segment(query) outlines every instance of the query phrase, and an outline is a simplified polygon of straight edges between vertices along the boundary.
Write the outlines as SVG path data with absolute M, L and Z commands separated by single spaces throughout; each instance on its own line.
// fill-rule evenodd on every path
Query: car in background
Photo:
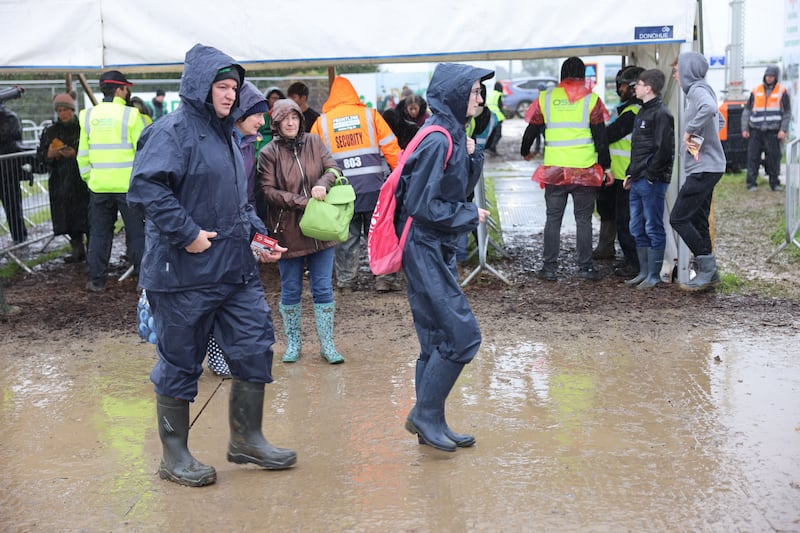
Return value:
M 503 112 L 509 119 L 517 116 L 523 119 L 529 107 L 534 100 L 538 98 L 540 90 L 551 88 L 556 86 L 558 82 L 555 78 L 547 77 L 528 77 L 510 80 L 502 80 L 501 84 L 503 88 Z

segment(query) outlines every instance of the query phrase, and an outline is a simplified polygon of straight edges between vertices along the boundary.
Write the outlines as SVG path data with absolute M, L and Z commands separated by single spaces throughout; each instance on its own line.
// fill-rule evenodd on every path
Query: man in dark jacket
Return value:
M 629 191 L 623 187 L 625 172 L 630 162 L 630 154 L 631 138 L 636 115 L 639 111 L 641 104 L 635 95 L 635 85 L 639 76 L 645 69 L 637 66 L 629 65 L 616 74 L 616 90 L 621 102 L 616 108 L 617 116 L 607 127 L 607 135 L 611 160 L 611 169 L 615 179 L 612 185 L 602 188 L 598 193 L 596 201 L 597 210 L 601 220 L 601 224 L 597 247 L 593 253 L 593 259 L 615 258 L 615 234 L 624 255 L 624 263 L 614 270 L 616 276 L 629 277 L 635 274 L 640 270 L 635 248 L 635 242 L 630 232 Z
M 154 122 L 166 115 L 168 112 L 167 106 L 164 101 L 165 99 L 165 91 L 162 89 L 156 89 L 156 96 L 151 101 L 146 103 L 146 105 Z
M 22 207 L 22 199 L 20 187 L 21 169 L 20 171 L 18 161 L 8 159 L 0 162 L 0 199 L 6 213 L 6 217 L 14 244 L 18 244 L 27 240 L 27 229 L 24 222 Z M 0 103 L 0 155 L 22 152 L 26 149 L 22 144 L 22 125 L 17 115 Z M 17 95 L 21 95 L 24 91 L 20 88 Z
M 611 184 L 614 177 L 605 172 L 611 164 L 605 123 L 610 117 L 601 98 L 587 88 L 585 63 L 579 57 L 569 57 L 561 65 L 561 81 L 557 87 L 541 92 L 527 111 L 525 119 L 529 124 L 524 132 L 520 152 L 526 160 L 532 159 L 531 147 L 540 134 L 544 133 L 545 148 L 543 165 L 537 167 L 532 179 L 544 186 L 547 215 L 544 231 L 543 265 L 538 277 L 553 282 L 557 277 L 561 225 L 568 198 L 572 197 L 576 231 L 576 257 L 579 268 L 578 277 L 597 281 L 601 276 L 592 263 L 592 217 L 597 191 L 603 183 Z
M 674 119 L 660 96 L 665 83 L 664 73 L 657 69 L 649 69 L 641 73 L 635 86 L 636 96 L 643 104 L 636 117 L 631 142 L 631 156 L 623 187 L 630 190 L 630 229 L 635 241 L 640 270 L 638 275 L 625 283 L 641 289 L 650 289 L 659 283 L 666 244 L 666 234 L 663 222 L 666 193 L 671 180 L 675 152 Z
M 143 210 L 146 221 L 146 246 L 139 281 L 146 290 L 154 318 L 159 358 L 151 374 L 157 397 L 158 426 L 164 452 L 158 474 L 164 479 L 191 486 L 201 486 L 216 482 L 216 469 L 199 463 L 188 450 L 189 404 L 195 397 L 208 337 L 211 330 L 227 358 L 233 378 L 229 406 L 230 437 L 227 459 L 236 463 L 253 463 L 268 469 L 288 468 L 296 463 L 296 454 L 292 450 L 277 448 L 268 443 L 261 432 L 265 383 L 270 383 L 274 336 L 271 313 L 266 303 L 256 262 L 276 262 L 286 249 L 279 246 L 270 251 L 254 252 L 249 244 L 255 233 L 267 234 L 267 230 L 248 201 L 246 179 L 241 152 L 232 144 L 233 112 L 238 104 L 239 88 L 244 81 L 244 69 L 217 49 L 197 44 L 187 53 L 180 91 L 182 106 L 148 128 L 141 137 L 127 199 L 131 206 Z
M 783 187 L 779 182 L 781 151 L 781 145 L 788 131 L 792 116 L 789 93 L 779 82 L 780 72 L 778 66 L 772 65 L 766 68 L 762 83 L 752 91 L 742 112 L 741 122 L 743 138 L 748 139 L 746 186 L 748 191 L 756 191 L 758 171 L 763 153 L 765 157 L 765 171 L 769 178 L 769 184 L 773 191 L 782 191 Z

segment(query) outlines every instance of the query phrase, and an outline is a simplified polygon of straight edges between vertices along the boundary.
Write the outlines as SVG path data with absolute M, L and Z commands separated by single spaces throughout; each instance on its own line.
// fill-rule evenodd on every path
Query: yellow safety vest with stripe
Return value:
M 782 112 L 781 105 L 783 95 L 786 89 L 782 87 L 780 83 L 776 83 L 768 97 L 764 85 L 760 84 L 753 92 L 753 104 L 749 120 L 751 124 L 761 129 L 779 129 L 782 118 Z
M 77 161 L 81 175 L 91 191 L 97 193 L 126 193 L 128 190 L 137 143 L 144 126 L 144 122 L 138 110 L 126 105 L 122 98 L 117 97 L 111 102 L 103 102 L 91 108 L 82 110 L 79 115 L 80 137 Z
M 489 95 L 487 99 L 486 107 L 494 113 L 499 123 L 505 120 L 505 116 L 499 105 L 499 100 L 502 95 L 502 91 L 493 90 Z
M 539 104 L 543 114 L 546 126 L 545 135 L 544 165 L 575 168 L 588 168 L 597 163 L 597 155 L 590 128 L 590 117 L 591 111 L 598 100 L 598 96 L 594 93 L 570 103 L 565 89 L 561 87 L 555 87 L 539 94 Z
M 614 142 L 609 144 L 609 148 L 611 159 L 611 170 L 617 180 L 624 180 L 626 171 L 630 164 L 631 150 L 631 145 L 632 131 L 624 137 Z M 637 115 L 641 107 L 639 104 L 631 104 L 624 108 L 622 112 L 619 116 L 629 112 Z

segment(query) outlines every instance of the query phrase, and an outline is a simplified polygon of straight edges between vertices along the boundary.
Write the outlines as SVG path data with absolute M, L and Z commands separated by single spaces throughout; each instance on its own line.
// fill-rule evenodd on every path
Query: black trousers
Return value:
M 615 180 L 615 184 L 613 188 L 615 192 L 615 221 L 618 241 L 628 264 L 634 265 L 638 265 L 638 258 L 636 252 L 636 245 L 635 240 L 630 231 L 630 191 L 623 188 L 623 180 Z
M 27 229 L 23 218 L 22 199 L 19 180 L 15 176 L 3 175 L 3 169 L 0 167 L 0 200 L 3 206 L 11 235 L 15 244 L 23 242 L 27 240 Z
M 763 131 L 755 129 L 751 129 L 748 141 L 747 158 L 747 174 L 746 183 L 748 187 L 755 186 L 758 175 L 758 171 L 762 160 L 762 153 L 764 154 L 765 172 L 768 175 L 770 187 L 774 188 L 779 185 L 780 165 L 781 155 L 782 149 L 781 142 L 777 137 L 777 131 Z
M 722 177 L 723 173 L 706 173 L 689 174 L 681 188 L 670 215 L 670 224 L 684 241 L 695 257 L 712 254 L 712 245 L 709 228 L 709 217 L 714 187 Z

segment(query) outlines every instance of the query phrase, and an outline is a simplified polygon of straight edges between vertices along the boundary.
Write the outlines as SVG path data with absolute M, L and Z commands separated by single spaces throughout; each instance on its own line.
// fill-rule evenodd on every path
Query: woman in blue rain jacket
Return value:
M 467 199 L 480 178 L 484 154 L 466 134 L 466 125 L 481 104 L 480 82 L 493 76 L 492 71 L 459 64 L 441 64 L 436 67 L 427 91 L 428 104 L 433 113 L 423 126 L 438 125 L 449 131 L 453 145 L 451 157 L 447 160 L 449 142 L 442 133 L 432 133 L 426 137 L 406 162 L 397 188 L 398 212 L 397 228 L 401 228 L 408 216 L 414 217 L 403 253 L 403 268 L 407 278 L 408 296 L 420 347 L 415 379 L 417 402 L 406 421 L 406 429 L 418 435 L 420 443 L 448 451 L 475 444 L 475 437 L 452 432 L 445 422 L 444 403 L 463 367 L 473 359 L 480 345 L 481 334 L 476 320 L 458 282 L 456 255 L 460 235 L 473 231 L 489 214 Z

